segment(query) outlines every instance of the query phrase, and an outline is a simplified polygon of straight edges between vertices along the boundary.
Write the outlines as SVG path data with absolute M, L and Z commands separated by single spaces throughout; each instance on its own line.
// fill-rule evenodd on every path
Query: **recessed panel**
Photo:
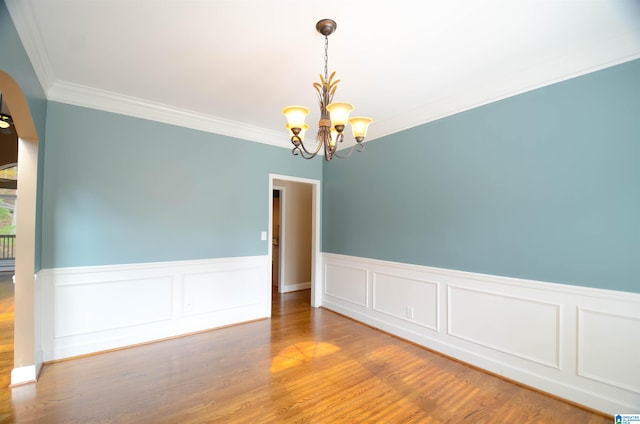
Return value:
M 436 330 L 438 329 L 438 284 L 436 283 L 376 272 L 373 281 L 373 309 L 380 312 Z
M 55 287 L 55 337 L 62 337 L 89 333 L 132 326 L 171 319 L 172 309 L 172 276 L 154 278 L 61 285 Z
M 325 270 L 325 294 L 362 306 L 367 306 L 367 270 L 358 268 L 327 264 Z
M 578 315 L 578 374 L 613 386 L 640 393 L 640 317 L 618 315 L 611 313 L 580 309 Z M 631 368 L 629 364 L 637 364 Z
M 560 337 L 559 314 L 559 305 L 508 296 L 501 294 L 449 286 L 449 326 L 448 331 L 450 335 L 493 349 L 542 364 L 559 368 L 559 343 Z
M 183 279 L 183 310 L 185 316 L 207 313 L 260 303 L 264 288 L 260 286 L 262 281 L 256 269 L 246 269 L 190 274 L 186 274 Z

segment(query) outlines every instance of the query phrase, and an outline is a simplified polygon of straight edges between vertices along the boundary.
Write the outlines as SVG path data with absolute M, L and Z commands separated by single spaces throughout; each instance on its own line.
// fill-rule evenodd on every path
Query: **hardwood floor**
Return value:
M 14 273 L 6 273 L 0 272 L 0 423 L 4 422 L 3 417 L 5 409 L 2 403 L 3 394 L 10 383 L 10 374 L 13 367 L 14 320 L 14 286 L 11 278 Z
M 307 290 L 275 297 L 273 318 L 141 346 L 45 365 L 38 383 L 3 390 L 0 399 L 5 422 L 30 423 L 403 423 L 611 423 L 613 418 L 601 416 L 484 373 L 326 310 L 309 308 L 309 294 Z

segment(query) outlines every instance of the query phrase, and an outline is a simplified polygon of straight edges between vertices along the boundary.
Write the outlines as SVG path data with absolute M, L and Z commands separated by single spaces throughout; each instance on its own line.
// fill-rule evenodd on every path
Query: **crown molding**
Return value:
M 39 30 L 32 12 L 29 0 L 5 0 L 5 3 L 20 39 L 31 62 L 37 77 L 45 93 L 55 80 L 55 75 L 44 45 L 42 41 L 43 38 Z
M 603 40 L 592 46 L 540 63 L 499 78 L 487 76 L 483 85 L 471 82 L 459 84 L 455 90 L 444 97 L 430 99 L 421 105 L 385 119 L 379 118 L 370 129 L 365 143 L 446 117 L 529 91 L 632 60 L 640 58 L 636 32 L 625 31 L 617 36 Z M 165 123 L 271 145 L 284 148 L 291 148 L 286 133 L 272 130 L 197 112 L 176 108 L 166 105 L 60 80 L 56 76 L 33 12 L 33 6 L 37 0 L 4 0 L 22 43 L 48 100 L 56 101 Z M 339 150 L 350 148 L 355 142 L 346 140 Z
M 175 108 L 169 106 L 73 83 L 57 80 L 32 11 L 31 2 L 27 0 L 4 0 L 7 8 L 38 79 L 48 100 L 151 120 L 203 131 L 285 148 L 289 148 L 286 134 L 218 117 Z
M 64 81 L 56 81 L 47 92 L 47 99 L 53 101 L 145 119 L 227 136 L 280 147 L 290 147 L 286 144 L 287 138 L 284 134 L 259 127 L 210 115 L 203 114 L 137 98 Z
M 445 98 L 434 99 L 428 103 L 412 110 L 385 120 L 376 122 L 375 128 L 371 128 L 366 142 L 387 136 L 441 119 L 525 93 L 546 87 L 631 61 L 640 59 L 640 50 L 634 53 L 620 58 L 614 54 L 607 60 L 595 66 L 586 66 L 578 70 L 570 68 L 563 69 L 559 75 L 546 73 L 541 69 L 530 69 L 520 75 L 481 86 L 460 87 L 457 93 L 453 93 Z M 612 45 L 610 51 L 616 53 Z

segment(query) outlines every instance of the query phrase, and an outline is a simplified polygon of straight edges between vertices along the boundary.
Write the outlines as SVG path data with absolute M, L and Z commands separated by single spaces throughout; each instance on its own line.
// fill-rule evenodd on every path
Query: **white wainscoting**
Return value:
M 41 337 L 44 361 L 50 361 L 162 339 L 252 320 L 269 317 L 271 312 L 270 274 L 271 270 L 268 256 L 248 257 L 91 267 L 44 269 L 37 274 L 41 295 L 42 320 Z
M 322 306 L 444 354 L 546 392 L 608 414 L 640 412 L 640 294 L 588 288 L 397 263 L 323 253 L 324 273 Z

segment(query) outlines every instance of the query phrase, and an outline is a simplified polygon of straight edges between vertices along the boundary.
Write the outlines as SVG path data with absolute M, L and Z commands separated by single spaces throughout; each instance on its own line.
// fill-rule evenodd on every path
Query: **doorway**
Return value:
M 272 264 L 272 273 L 270 281 L 272 285 L 272 290 L 283 293 L 311 288 L 310 304 L 314 307 L 319 307 L 321 298 L 320 285 L 320 277 L 321 273 L 319 257 L 320 223 L 320 181 L 288 176 L 271 174 L 269 182 L 269 250 L 268 254 Z
M 0 115 L 8 119 L 3 126 L 0 126 L 0 387 L 6 387 L 10 385 L 11 373 L 14 367 L 14 329 L 15 293 L 14 286 L 16 229 L 18 138 L 12 123 L 10 113 L 0 91 Z
M 19 384 L 35 381 L 42 364 L 40 340 L 36 340 L 36 330 L 39 326 L 40 315 L 34 306 L 37 304 L 34 273 L 36 266 L 36 226 L 38 159 L 39 153 L 38 136 L 27 100 L 22 90 L 15 80 L 4 71 L 0 71 L 0 90 L 7 108 L 11 112 L 12 127 L 18 138 L 18 153 L 17 188 L 20 199 L 20 206 L 15 209 L 16 221 L 14 307 L 14 323 L 13 369 L 11 373 L 11 384 Z

